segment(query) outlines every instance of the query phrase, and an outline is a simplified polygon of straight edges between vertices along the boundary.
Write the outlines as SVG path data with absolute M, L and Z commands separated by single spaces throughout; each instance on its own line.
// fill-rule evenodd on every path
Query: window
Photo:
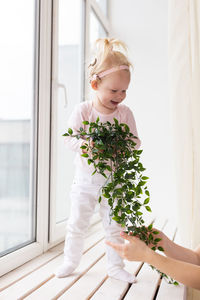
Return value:
M 105 38 L 108 34 L 105 28 L 99 18 L 95 10 L 95 7 L 93 10 L 93 7 L 90 11 L 90 24 L 89 29 L 90 27 L 89 40 L 89 50 L 91 51 L 92 48 L 95 42 L 98 38 Z M 93 91 L 90 89 L 88 80 L 87 82 L 86 80 L 86 84 L 87 98 L 90 99 L 93 97 Z M 92 56 L 90 53 L 89 56 L 91 55 Z
M 4 255 L 34 241 L 36 237 L 36 232 L 35 228 L 36 220 L 35 181 L 35 162 L 36 158 L 35 151 L 36 143 L 35 139 L 36 127 L 35 77 L 36 72 L 35 57 L 35 49 L 36 45 L 35 34 L 35 0 L 28 1 L 24 0 L 9 0 L 1 2 L 0 7 L 0 66 L 0 79 L 1 83 L 0 90 L 0 257 Z
M 6 273 L 45 251 L 64 239 L 66 231 L 66 221 L 69 215 L 70 201 L 68 196 L 73 177 L 73 165 L 74 153 L 65 150 L 63 134 L 66 129 L 69 116 L 77 103 L 85 100 L 85 68 L 91 42 L 98 37 L 107 35 L 109 31 L 108 22 L 103 11 L 95 0 L 75 0 L 71 1 L 61 0 L 44 1 L 36 0 L 8 0 L 0 3 L 0 78 L 1 82 L 0 91 L 0 251 L 1 261 L 0 276 Z
M 107 33 L 102 24 L 99 20 L 93 9 L 92 8 L 90 15 L 90 44 L 91 48 L 96 39 L 101 38 L 103 38 L 107 36 Z

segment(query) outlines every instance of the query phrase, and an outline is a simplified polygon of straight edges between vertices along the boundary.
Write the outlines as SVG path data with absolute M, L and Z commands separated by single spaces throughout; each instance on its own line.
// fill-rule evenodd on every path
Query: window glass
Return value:
M 104 13 L 106 16 L 107 14 L 107 2 L 108 4 L 107 0 L 96 0 L 96 1 Z
M 106 37 L 107 35 L 107 33 L 93 10 L 91 10 L 90 19 L 90 50 L 93 45 L 96 39 Z
M 93 10 L 91 10 L 90 17 L 90 37 L 89 35 L 90 43 L 90 49 L 91 53 L 87 56 L 90 57 L 90 61 L 93 61 L 92 58 L 94 59 L 93 55 L 92 50 L 94 46 L 95 41 L 99 38 L 105 38 L 107 35 L 107 33 Z M 94 94 L 92 90 L 89 85 L 89 81 L 86 83 L 87 87 L 87 97 L 88 99 L 92 99 L 93 96 L 94 98 Z M 86 79 L 87 81 L 87 78 Z
M 34 187 L 33 167 L 34 163 L 33 159 L 35 118 L 34 114 L 35 76 L 35 63 L 34 59 L 35 53 L 35 0 L 9 0 L 0 2 L 0 74 L 0 181 L 0 257 L 35 240 L 35 203 L 33 195 Z
M 82 0 L 77 0 L 69 1 L 63 0 L 59 0 L 59 20 L 58 43 L 58 62 L 57 69 L 58 75 L 58 88 L 56 113 L 57 127 L 54 138 L 57 140 L 54 146 L 56 149 L 56 155 L 53 159 L 57 161 L 56 166 L 56 171 L 53 175 L 55 179 L 55 183 L 56 189 L 55 193 L 56 201 L 56 224 L 64 220 L 69 216 L 70 204 L 69 194 L 73 177 L 74 165 L 73 163 L 75 154 L 64 147 L 64 138 L 62 135 L 66 132 L 68 119 L 72 111 L 81 100 L 81 91 L 83 84 L 82 68 L 84 63 L 81 59 L 81 49 L 82 36 L 81 16 Z

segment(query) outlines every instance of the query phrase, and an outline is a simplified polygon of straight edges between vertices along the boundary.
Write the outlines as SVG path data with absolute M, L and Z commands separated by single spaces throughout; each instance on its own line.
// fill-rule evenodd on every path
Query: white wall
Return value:
M 130 52 L 130 58 L 133 63 L 135 68 L 125 104 L 130 106 L 134 113 L 136 120 L 139 134 L 142 141 L 142 146 L 143 152 L 142 161 L 146 169 L 146 175 L 150 177 L 148 185 L 151 193 L 151 200 L 150 205 L 155 215 L 160 214 L 165 217 L 176 217 L 176 202 L 173 165 L 172 160 L 172 156 L 170 132 L 169 97 L 168 92 L 168 27 L 168 0 L 109 0 L 109 11 L 113 32 L 113 36 L 122 40 L 127 44 Z

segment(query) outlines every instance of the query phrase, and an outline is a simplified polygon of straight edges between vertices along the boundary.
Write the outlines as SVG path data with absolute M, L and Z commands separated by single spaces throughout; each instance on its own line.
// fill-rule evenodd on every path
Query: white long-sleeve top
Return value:
M 136 123 L 132 112 L 129 107 L 123 104 L 119 104 L 114 112 L 110 114 L 103 114 L 97 111 L 94 107 L 91 101 L 86 101 L 77 105 L 71 115 L 68 121 L 68 127 L 72 129 L 74 134 L 77 134 L 81 126 L 85 131 L 88 125 L 84 125 L 82 122 L 84 121 L 95 122 L 98 116 L 101 122 L 104 123 L 108 121 L 112 124 L 115 121 L 112 119 L 116 118 L 120 123 L 126 123 L 129 127 L 131 133 L 138 137 L 138 131 L 137 133 Z M 67 136 L 69 137 L 65 137 L 65 146 L 69 149 L 78 153 L 75 158 L 75 166 L 81 169 L 85 169 L 83 170 L 88 173 L 89 170 L 90 173 L 94 170 L 92 165 L 88 166 L 87 159 L 81 156 L 82 152 L 81 146 L 85 140 L 83 138 L 77 139 L 75 137 L 71 137 Z M 137 150 L 140 146 L 141 142 L 139 138 L 134 140 L 137 144 L 135 147 Z

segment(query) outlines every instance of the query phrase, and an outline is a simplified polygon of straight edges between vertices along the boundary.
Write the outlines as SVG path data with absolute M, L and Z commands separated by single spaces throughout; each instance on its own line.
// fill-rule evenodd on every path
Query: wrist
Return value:
M 149 263 L 151 263 L 148 261 L 150 261 L 152 257 L 152 253 L 154 253 L 154 251 L 148 247 L 145 247 L 144 258 L 143 257 L 144 262 Z
M 158 246 L 162 246 L 160 247 L 165 248 L 166 242 L 166 236 L 165 235 L 161 230 L 160 232 L 159 236 L 160 234 L 159 238 L 161 238 L 161 240 L 158 244 Z
M 145 262 L 151 265 L 151 263 L 152 265 L 155 259 L 156 253 L 156 252 L 149 248 L 147 249 L 146 250 L 145 256 L 144 258 L 144 262 Z

